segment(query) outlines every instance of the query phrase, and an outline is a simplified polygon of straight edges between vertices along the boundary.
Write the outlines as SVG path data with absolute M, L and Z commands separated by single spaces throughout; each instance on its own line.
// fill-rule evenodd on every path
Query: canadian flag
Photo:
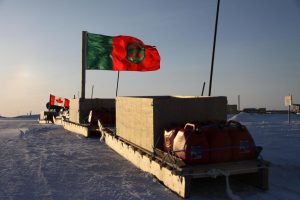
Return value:
M 69 108 L 70 100 L 65 98 L 57 97 L 51 94 L 50 95 L 50 106 L 58 106 L 62 107 Z
M 64 101 L 64 106 L 65 108 L 69 108 L 70 102 L 70 100 L 65 98 Z

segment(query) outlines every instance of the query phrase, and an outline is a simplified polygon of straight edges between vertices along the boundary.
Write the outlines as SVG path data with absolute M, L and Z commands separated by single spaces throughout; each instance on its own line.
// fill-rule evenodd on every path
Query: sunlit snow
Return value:
M 149 174 L 141 171 L 108 147 L 97 138 L 84 138 L 75 134 L 71 134 L 60 126 L 50 124 L 40 125 L 35 118 L 29 119 L 0 119 L 0 199 L 181 199 L 179 196 L 167 189 Z M 265 192 L 250 186 L 229 178 L 230 184 L 234 197 L 242 199 L 300 199 L 300 115 L 293 115 L 291 124 L 288 124 L 287 115 L 281 114 L 251 114 L 241 113 L 229 118 L 239 121 L 247 126 L 257 145 L 264 146 L 262 157 L 271 162 L 269 175 L 270 187 L 269 191 Z M 227 199 L 225 179 L 217 179 L 198 181 L 193 182 L 191 199 Z

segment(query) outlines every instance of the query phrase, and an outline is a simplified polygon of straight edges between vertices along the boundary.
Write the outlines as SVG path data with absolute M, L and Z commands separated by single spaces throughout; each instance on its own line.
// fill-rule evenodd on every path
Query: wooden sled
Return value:
M 158 149 L 154 149 L 154 153 L 146 151 L 145 150 L 130 143 L 116 136 L 114 132 L 107 128 L 103 128 L 100 124 L 99 129 L 106 144 L 130 162 L 140 169 L 153 175 L 167 187 L 181 197 L 186 198 L 190 196 L 191 184 L 191 179 L 208 178 L 215 178 L 221 176 L 225 176 L 227 183 L 230 175 L 248 184 L 255 186 L 264 190 L 268 190 L 268 162 L 266 161 L 256 159 L 252 160 L 239 161 L 235 161 L 223 163 L 218 163 L 195 165 L 187 165 L 180 159 L 170 155 Z

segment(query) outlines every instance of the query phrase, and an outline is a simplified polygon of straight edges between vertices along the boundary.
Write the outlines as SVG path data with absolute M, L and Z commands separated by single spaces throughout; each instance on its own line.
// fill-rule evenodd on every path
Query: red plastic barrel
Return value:
M 232 160 L 231 140 L 230 137 L 226 131 L 218 126 L 218 124 L 211 124 L 204 126 L 200 127 L 200 131 L 206 135 L 210 148 L 210 162 L 213 163 L 220 162 L 224 162 Z
M 209 154 L 208 150 L 209 146 L 205 135 L 200 132 L 196 130 L 196 128 L 195 124 L 186 124 L 184 128 L 184 129 L 179 130 L 174 140 L 173 146 L 173 150 L 176 156 L 177 156 L 185 161 L 186 163 L 191 164 L 201 164 L 208 163 L 209 161 Z
M 236 121 L 229 121 L 227 124 L 227 131 L 231 139 L 232 143 L 232 150 L 233 160 L 245 160 L 254 159 L 256 154 L 255 145 L 254 141 L 252 137 L 246 127 Z

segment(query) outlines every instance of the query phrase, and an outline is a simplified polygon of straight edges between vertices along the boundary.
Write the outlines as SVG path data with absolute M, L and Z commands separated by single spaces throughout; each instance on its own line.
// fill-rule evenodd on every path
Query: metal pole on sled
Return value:
M 211 64 L 210 79 L 209 88 L 209 92 L 208 96 L 211 96 L 211 94 L 212 81 L 213 73 L 214 62 L 215 50 L 216 40 L 217 32 L 218 22 L 219 10 L 220 0 L 218 0 L 217 8 L 216 17 L 215 25 L 214 38 L 213 46 L 212 59 Z
M 205 81 L 203 84 L 201 96 L 205 95 L 204 94 L 205 84 Z
M 85 98 L 85 90 L 86 74 L 86 56 L 87 50 L 86 52 L 87 42 L 87 31 L 82 31 L 82 69 L 81 86 L 81 99 L 84 100 Z
M 82 123 L 83 123 L 84 119 L 83 118 L 81 110 L 82 104 L 84 102 L 85 98 L 85 92 L 86 74 L 86 68 L 87 62 L 86 58 L 87 50 L 87 31 L 82 31 L 82 67 L 81 74 L 82 72 L 81 81 L 81 96 L 79 100 L 79 122 Z

